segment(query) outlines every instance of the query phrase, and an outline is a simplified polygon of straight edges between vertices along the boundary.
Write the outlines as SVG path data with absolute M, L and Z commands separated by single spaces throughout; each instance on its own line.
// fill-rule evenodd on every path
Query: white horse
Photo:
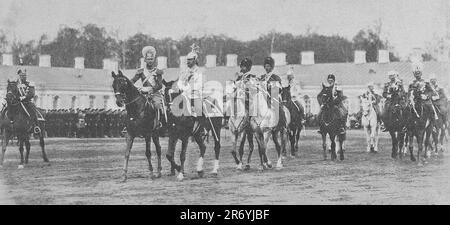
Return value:
M 362 98 L 362 115 L 361 122 L 363 127 L 366 134 L 367 144 L 367 152 L 373 151 L 377 153 L 378 149 L 379 135 L 381 127 L 376 114 L 374 102 L 367 98 Z

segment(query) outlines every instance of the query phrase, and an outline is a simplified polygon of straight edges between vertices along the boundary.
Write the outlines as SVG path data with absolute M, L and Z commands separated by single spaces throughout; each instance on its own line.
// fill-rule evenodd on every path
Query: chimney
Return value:
M 301 52 L 301 65 L 311 65 L 315 64 L 314 56 L 314 52 L 312 51 L 305 51 Z
M 187 56 L 180 56 L 179 61 L 180 59 L 180 62 L 179 67 L 182 68 L 186 68 L 187 66 Z
M 207 55 L 206 58 L 206 62 L 205 66 L 208 67 L 213 68 L 211 67 L 216 67 L 216 60 L 217 56 L 215 55 Z
M 75 60 L 75 64 L 74 68 L 77 69 L 83 69 L 85 68 L 84 63 L 85 58 L 83 57 L 76 57 Z
M 5 53 L 3 54 L 2 55 L 2 65 L 7 66 L 13 66 L 13 55 L 10 53 Z
M 157 56 L 157 68 L 160 69 L 167 69 L 167 57 L 163 56 L 159 56 L 158 58 Z
M 226 66 L 229 67 L 235 67 L 239 64 L 237 64 L 237 59 L 239 57 L 235 54 L 227 54 L 226 57 Z
M 286 53 L 282 52 L 278 53 L 272 53 L 271 56 L 274 60 L 275 62 L 275 66 L 283 66 L 287 65 L 286 60 Z
M 387 50 L 378 50 L 378 63 L 388 63 L 390 62 L 389 57 L 389 51 Z
M 366 51 L 361 50 L 358 50 L 354 51 L 354 63 L 357 64 L 362 64 L 366 63 Z
M 51 67 L 51 56 L 49 55 L 39 55 L 39 67 Z

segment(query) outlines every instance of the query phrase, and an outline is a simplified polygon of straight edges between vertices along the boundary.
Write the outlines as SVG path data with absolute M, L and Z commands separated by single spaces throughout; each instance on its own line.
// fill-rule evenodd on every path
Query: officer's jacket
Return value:
M 335 87 L 334 92 L 332 98 L 332 103 L 337 106 L 340 107 L 344 107 L 343 102 L 345 98 L 343 94 L 343 92 L 335 83 Z M 321 93 L 320 92 L 317 96 L 317 99 L 320 105 L 323 105 Z
M 180 75 L 177 83 L 177 87 L 182 91 L 184 95 L 188 96 L 191 98 L 201 98 L 202 94 L 203 83 L 207 81 L 206 80 L 200 68 L 196 65 L 195 65 L 191 68 L 187 68 L 186 70 L 182 71 Z
M 131 80 L 134 83 L 140 80 L 143 82 L 143 86 L 142 90 L 143 92 L 154 93 L 159 93 L 159 90 L 161 90 L 163 86 L 162 83 L 162 79 L 163 71 L 156 68 L 149 70 L 146 68 L 141 68 L 139 69 L 138 69 L 135 75 Z
M 268 93 L 272 98 L 271 93 L 272 88 L 278 88 L 279 95 L 282 87 L 281 83 L 281 79 L 278 75 L 271 73 L 268 74 L 264 74 L 260 76 L 259 80 L 265 83 L 262 84 L 265 85 Z M 274 95 L 273 97 L 275 97 Z
M 393 94 L 397 94 L 401 96 L 405 93 L 405 91 L 403 85 L 400 81 L 396 80 L 397 81 L 390 81 L 386 83 L 385 83 L 382 96 L 385 98 L 389 99 L 391 98 Z
M 445 102 L 447 102 L 448 101 L 444 88 L 438 87 L 440 86 L 436 85 L 429 84 L 433 87 L 434 91 L 438 94 L 433 97 L 432 98 L 433 101 L 440 101 L 438 100 Z
M 421 79 L 419 80 L 415 80 L 409 85 L 408 94 L 410 101 L 420 101 L 431 102 L 432 97 L 438 95 L 433 90 L 429 82 L 424 81 L 426 80 Z M 426 99 L 422 99 L 422 94 L 425 98 Z
M 24 102 L 29 102 L 34 98 L 35 94 L 35 86 L 33 82 L 25 81 L 26 82 L 21 82 L 20 78 L 17 82 L 17 84 L 19 91 L 21 97 L 25 96 Z

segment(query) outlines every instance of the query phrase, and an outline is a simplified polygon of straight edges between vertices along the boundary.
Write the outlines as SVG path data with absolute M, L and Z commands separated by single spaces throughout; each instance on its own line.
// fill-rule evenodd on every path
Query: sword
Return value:
M 210 117 L 205 113 L 205 116 L 207 117 L 212 129 L 216 142 L 217 141 L 219 140 L 217 136 L 216 132 Z M 203 109 L 204 111 L 205 109 L 205 112 L 206 112 L 206 108 L 204 101 L 202 101 Z

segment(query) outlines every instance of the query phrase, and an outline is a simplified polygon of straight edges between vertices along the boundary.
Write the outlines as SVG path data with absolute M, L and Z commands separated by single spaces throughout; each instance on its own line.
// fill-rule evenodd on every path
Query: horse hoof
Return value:
M 269 169 L 272 169 L 273 167 L 270 161 L 266 163 L 266 167 Z
M 184 176 L 183 173 L 179 173 L 177 177 L 178 182 L 179 181 L 183 181 L 184 180 Z
M 416 160 L 416 158 L 415 157 L 411 157 L 411 161 L 415 162 Z
M 204 174 L 204 171 L 197 171 L 198 175 L 199 178 L 203 178 Z
M 157 172 L 155 176 L 155 178 L 161 178 L 162 176 L 161 172 Z
M 250 165 L 246 165 L 244 169 L 246 171 L 250 170 Z
M 20 165 L 19 164 L 18 169 L 24 169 L 24 165 Z
M 218 175 L 218 171 L 216 170 L 214 170 L 210 173 L 214 176 L 217 176 Z
M 283 167 L 283 165 L 281 164 L 276 166 L 276 170 L 281 170 Z
M 239 163 L 236 168 L 238 170 L 242 170 L 243 166 L 242 163 Z
M 264 170 L 264 166 L 260 166 L 258 169 L 259 172 L 264 172 L 265 168 Z
M 118 183 L 126 183 L 127 181 L 127 177 L 123 177 L 121 181 Z

